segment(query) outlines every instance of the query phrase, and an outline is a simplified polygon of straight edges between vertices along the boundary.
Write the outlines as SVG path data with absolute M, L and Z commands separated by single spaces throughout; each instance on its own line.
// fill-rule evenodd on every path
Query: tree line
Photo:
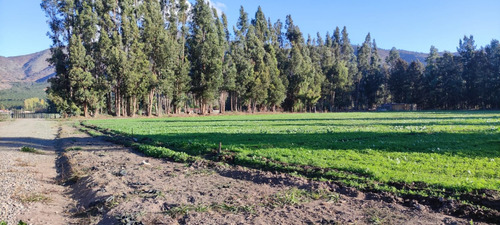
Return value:
M 56 76 L 49 80 L 48 98 L 57 111 L 67 114 L 88 116 L 103 113 L 118 116 L 133 116 L 142 113 L 149 116 L 192 111 L 195 107 L 203 115 L 217 108 L 223 114 L 226 110 L 255 112 L 280 110 L 296 112 L 312 111 L 361 110 L 374 109 L 378 104 L 393 102 L 418 104 L 420 109 L 491 109 L 500 107 L 500 45 L 496 39 L 484 48 L 476 48 L 472 35 L 460 41 L 457 55 L 447 52 L 441 54 L 432 46 L 425 65 L 418 61 L 408 63 L 400 58 L 397 50 L 393 48 L 384 63 L 379 55 L 375 40 L 368 34 L 363 44 L 354 49 L 349 39 L 346 27 L 341 30 L 337 27 L 330 35 L 305 38 L 289 14 L 284 23 L 279 20 L 273 23 L 264 14 L 260 6 L 252 19 L 242 6 L 237 24 L 230 28 L 225 14 L 220 14 L 204 0 L 197 0 L 193 6 L 185 0 L 43 0 L 41 6 L 47 15 L 50 28 L 49 36 L 52 40 L 50 64 L 55 68 Z

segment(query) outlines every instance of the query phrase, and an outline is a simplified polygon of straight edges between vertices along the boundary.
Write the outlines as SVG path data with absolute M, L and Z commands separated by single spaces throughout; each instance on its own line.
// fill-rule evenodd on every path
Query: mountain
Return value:
M 11 57 L 4 57 L 0 56 L 0 89 L 7 89 L 11 88 L 13 83 L 31 83 L 35 82 L 40 83 L 46 82 L 49 78 L 55 75 L 53 67 L 48 64 L 47 60 L 51 54 L 49 49 L 43 51 L 27 55 Z
M 425 59 L 427 58 L 428 54 L 426 53 L 415 52 L 411 51 L 403 50 L 398 49 L 399 55 L 400 53 L 400 58 L 410 63 L 413 61 L 419 60 L 421 63 L 425 64 Z M 380 56 L 384 63 L 385 63 L 385 58 L 389 56 L 389 54 L 390 50 L 380 49 L 378 49 L 379 56 Z
M 423 53 L 411 51 L 397 49 L 400 55 L 400 58 L 404 60 L 409 63 L 418 60 L 425 65 L 425 59 L 426 59 L 428 55 L 427 53 Z M 389 56 L 390 50 L 382 49 L 378 48 L 378 53 L 384 64 L 385 62 L 385 58 Z M 352 45 L 352 46 L 354 50 L 355 54 L 357 54 L 357 49 L 361 46 L 357 45 Z

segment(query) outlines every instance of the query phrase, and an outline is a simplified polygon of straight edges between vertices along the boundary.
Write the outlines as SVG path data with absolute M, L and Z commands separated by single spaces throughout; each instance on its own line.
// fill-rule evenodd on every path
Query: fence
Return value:
M 48 119 L 52 119 L 61 118 L 61 115 L 57 113 L 36 113 L 18 112 L 13 112 L 10 114 L 10 118 L 15 119 L 35 118 Z

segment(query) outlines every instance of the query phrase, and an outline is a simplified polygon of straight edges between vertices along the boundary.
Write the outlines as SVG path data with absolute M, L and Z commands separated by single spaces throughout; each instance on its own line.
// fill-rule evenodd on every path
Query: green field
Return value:
M 440 190 L 464 192 L 481 189 L 500 190 L 500 111 L 479 111 L 477 112 L 380 112 L 352 113 L 238 115 L 199 117 L 186 117 L 94 120 L 86 121 L 85 124 L 98 126 L 122 135 L 133 136 L 141 140 L 152 140 L 155 144 L 167 147 L 161 149 L 185 152 L 192 156 L 204 156 L 218 149 L 220 141 L 224 151 L 233 155 L 235 164 L 252 165 L 299 173 L 319 168 L 328 168 L 320 175 L 326 179 L 330 179 L 360 188 L 366 188 L 398 192 L 401 185 L 423 184 L 426 193 L 439 194 Z M 406 193 L 423 192 L 419 190 L 410 188 Z

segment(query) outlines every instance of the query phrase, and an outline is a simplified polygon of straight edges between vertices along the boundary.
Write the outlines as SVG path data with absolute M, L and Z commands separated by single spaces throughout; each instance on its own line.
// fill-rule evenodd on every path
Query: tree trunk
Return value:
M 147 111 L 146 113 L 148 117 L 151 117 L 152 115 L 152 110 L 154 102 L 153 103 L 154 99 L 154 89 L 150 90 L 150 91 L 148 95 L 148 102 Z
M 165 112 L 168 116 L 171 112 L 172 102 L 170 98 L 166 97 L 164 101 L 165 101 L 166 109 L 165 111 L 167 112 Z
M 158 116 L 162 116 L 162 108 L 163 110 L 162 99 L 163 98 L 160 94 L 156 94 L 157 98 L 156 105 L 156 115 Z
M 88 118 L 88 106 L 87 102 L 84 102 L 84 117 L 87 118 Z
M 122 111 L 122 116 L 127 116 L 127 105 L 128 103 L 124 97 L 125 96 L 121 96 L 120 99 L 120 103 L 121 101 L 122 108 L 121 113 Z
M 204 104 L 201 100 L 200 103 L 200 107 L 201 115 L 205 115 L 206 114 L 206 110 L 205 103 Z
M 334 110 L 334 105 L 336 93 L 337 92 L 333 91 L 331 93 L 330 112 L 333 112 Z
M 99 107 L 95 109 L 94 112 L 93 117 L 97 117 L 100 113 L 101 109 L 101 107 Z
M 219 109 L 221 114 L 225 113 L 226 105 L 226 101 L 228 96 L 228 92 L 224 91 L 223 90 L 220 94 L 219 101 Z
M 137 108 L 137 98 L 134 94 L 133 99 L 133 106 L 132 117 L 135 117 L 136 116 Z
M 115 89 L 115 116 L 120 117 L 121 115 L 121 111 L 120 94 L 119 89 L 117 86 Z
M 230 109 L 232 113 L 234 110 L 234 103 L 233 105 L 234 98 L 234 94 L 235 93 L 231 92 L 230 97 Z
M 113 115 L 112 108 L 111 92 L 108 92 L 106 95 L 107 111 L 108 115 Z

